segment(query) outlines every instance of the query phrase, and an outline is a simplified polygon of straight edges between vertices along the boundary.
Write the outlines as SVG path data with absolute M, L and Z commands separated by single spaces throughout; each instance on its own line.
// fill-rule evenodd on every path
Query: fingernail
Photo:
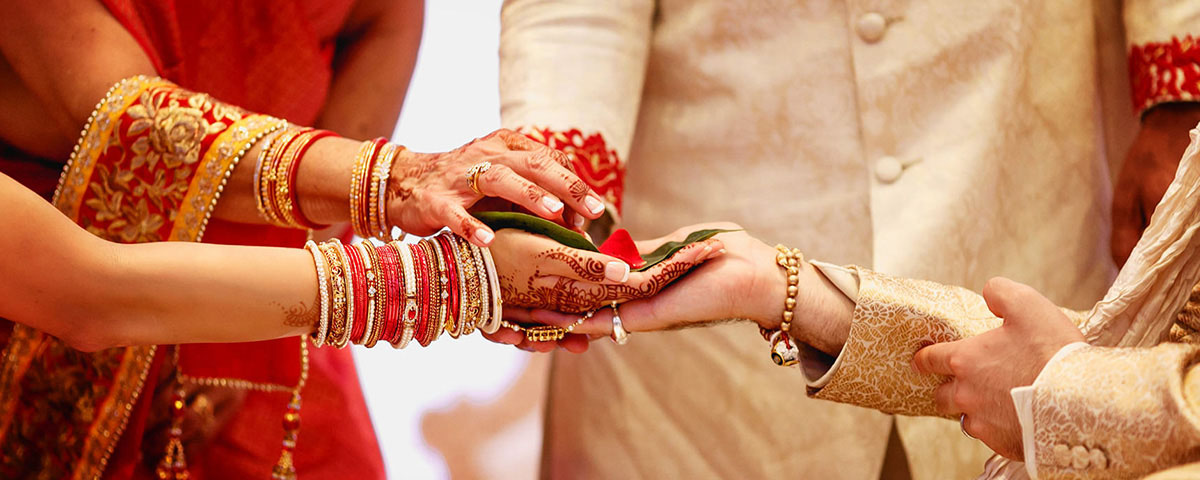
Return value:
M 541 200 L 543 204 L 549 211 L 553 212 L 557 212 L 561 210 L 564 206 L 563 202 L 559 200 L 549 196 L 543 196 Z
M 585 218 L 580 215 L 576 214 L 575 213 L 573 223 L 576 228 L 582 228 L 585 222 Z
M 630 266 L 624 262 L 615 261 L 607 263 L 605 273 L 606 278 L 611 281 L 623 283 L 628 280 L 630 273 Z
M 479 229 L 474 233 L 474 237 L 478 242 L 482 244 L 487 245 L 494 239 L 495 235 L 491 232 L 487 230 Z
M 593 196 L 589 196 L 585 198 L 585 205 L 589 212 L 593 214 L 599 214 L 604 211 L 604 207 L 603 202 L 599 199 Z
M 720 255 L 721 254 L 726 254 L 727 252 L 727 250 L 723 248 L 719 250 Z

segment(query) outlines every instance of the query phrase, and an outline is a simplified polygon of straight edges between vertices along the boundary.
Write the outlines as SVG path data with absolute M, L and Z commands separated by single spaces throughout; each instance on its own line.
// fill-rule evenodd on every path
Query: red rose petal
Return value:
M 633 269 L 641 268 L 645 263 L 638 251 L 636 246 L 630 234 L 624 229 L 618 229 L 601 245 L 598 248 L 601 253 L 615 257 L 624 261 L 630 265 Z

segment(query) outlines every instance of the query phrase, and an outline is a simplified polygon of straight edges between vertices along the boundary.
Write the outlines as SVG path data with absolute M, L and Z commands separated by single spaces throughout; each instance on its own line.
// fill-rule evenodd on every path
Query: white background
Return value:
M 511 347 L 495 345 L 474 334 L 471 338 L 438 341 L 428 348 L 413 346 L 399 352 L 390 348 L 354 349 L 360 377 L 388 469 L 390 478 L 448 478 L 447 468 L 440 455 L 425 446 L 420 433 L 420 414 L 466 399 L 478 401 L 493 398 L 506 389 L 528 361 L 528 355 Z M 415 73 L 393 140 L 415 151 L 448 151 L 499 127 L 497 73 L 500 0 L 427 1 L 424 35 Z M 530 464 L 530 472 L 540 444 L 540 419 L 531 418 L 505 437 L 505 450 Z

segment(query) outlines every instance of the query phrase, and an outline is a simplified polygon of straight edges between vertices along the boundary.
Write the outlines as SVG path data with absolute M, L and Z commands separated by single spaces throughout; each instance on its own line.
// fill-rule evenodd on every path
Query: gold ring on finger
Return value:
M 468 169 L 465 175 L 469 186 L 473 191 L 481 196 L 485 196 L 483 192 L 480 189 L 478 183 L 479 177 L 490 169 L 492 165 L 489 161 L 484 161 L 474 165 Z

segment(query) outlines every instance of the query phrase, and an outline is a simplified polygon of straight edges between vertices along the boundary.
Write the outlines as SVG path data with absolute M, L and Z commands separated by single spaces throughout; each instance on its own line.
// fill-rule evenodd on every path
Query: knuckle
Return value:
M 968 411 L 973 405 L 973 397 L 965 388 L 959 387 L 954 389 L 950 397 L 950 399 L 954 406 L 957 406 L 960 411 Z
M 946 361 L 946 365 L 952 376 L 958 376 L 965 373 L 971 363 L 959 355 L 950 355 Z

